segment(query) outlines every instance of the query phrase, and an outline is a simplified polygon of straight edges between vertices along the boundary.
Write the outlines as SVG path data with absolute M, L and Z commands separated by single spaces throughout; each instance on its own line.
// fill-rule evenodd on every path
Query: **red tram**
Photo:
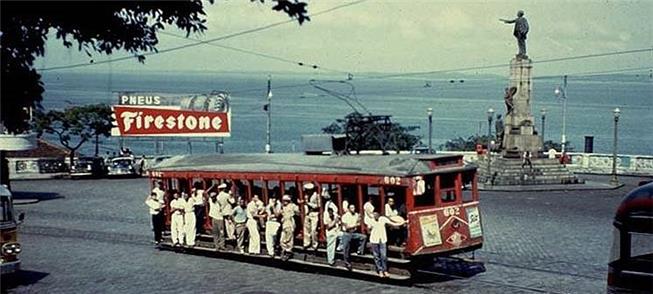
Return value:
M 298 154 L 235 154 L 231 155 L 190 155 L 173 157 L 149 169 L 151 184 L 160 180 L 166 193 L 173 190 L 189 192 L 192 187 L 208 187 L 217 183 L 227 183 L 232 193 L 247 200 L 256 194 L 267 204 L 270 196 L 290 195 L 295 202 L 301 202 L 305 196 L 301 187 L 307 183 L 313 183 L 319 193 L 327 188 L 337 204 L 340 214 L 347 209 L 342 206 L 343 200 L 355 205 L 362 216 L 364 201 L 371 197 L 377 212 L 384 214 L 387 195 L 391 195 L 408 223 L 405 229 L 406 240 L 400 244 L 388 244 L 388 265 L 391 278 L 400 279 L 409 278 L 415 271 L 433 263 L 434 257 L 472 251 L 481 248 L 483 241 L 483 233 L 480 216 L 476 166 L 463 164 L 462 155 L 313 156 Z M 287 261 L 318 266 L 327 266 L 324 247 L 325 237 L 324 226 L 320 226 L 320 247 L 317 251 L 304 249 L 300 246 L 295 246 L 295 256 Z M 353 272 L 375 274 L 372 255 L 367 252 L 362 255 L 352 256 Z M 212 236 L 204 233 L 210 232 L 211 222 L 207 217 L 197 245 L 187 250 L 214 251 Z M 301 240 L 305 213 L 302 207 L 295 236 L 297 240 Z M 172 248 L 172 244 L 168 238 L 160 247 L 164 249 Z M 166 222 L 170 223 L 169 205 L 166 205 Z M 241 254 L 235 250 L 218 254 Z M 170 195 L 166 195 L 166 204 L 170 202 Z M 251 258 L 270 258 L 258 255 Z M 322 203 L 319 214 L 322 219 Z M 344 266 L 334 267 L 345 270 Z M 366 231 L 361 223 L 361 231 Z

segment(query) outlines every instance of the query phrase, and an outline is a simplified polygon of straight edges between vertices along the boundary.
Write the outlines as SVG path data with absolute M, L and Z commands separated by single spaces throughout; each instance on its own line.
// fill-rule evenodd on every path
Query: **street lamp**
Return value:
M 562 126 L 561 147 L 561 151 L 563 155 L 564 156 L 566 148 L 566 118 L 567 98 L 566 94 L 567 84 L 567 76 L 566 74 L 563 78 L 563 87 L 557 86 L 554 92 L 557 97 L 561 97 L 563 99 L 562 120 Z
M 541 114 L 541 134 L 542 140 L 544 143 L 545 139 L 545 124 L 546 112 L 546 108 L 542 108 L 540 112 Z
M 494 110 L 493 108 L 489 108 L 487 111 L 488 125 L 488 137 L 491 137 L 492 136 L 491 127 L 492 121 L 494 117 Z M 489 138 L 487 139 L 490 140 Z
M 620 110 L 618 107 L 613 110 L 614 122 L 613 143 L 613 147 L 612 170 L 612 177 L 610 181 L 611 185 L 615 186 L 619 185 L 619 181 L 618 180 L 616 171 L 617 153 L 617 148 L 618 122 L 620 114 Z
M 432 154 L 432 119 L 433 109 L 429 107 L 427 110 L 428 120 L 429 126 L 428 131 L 429 129 L 428 146 L 428 154 Z

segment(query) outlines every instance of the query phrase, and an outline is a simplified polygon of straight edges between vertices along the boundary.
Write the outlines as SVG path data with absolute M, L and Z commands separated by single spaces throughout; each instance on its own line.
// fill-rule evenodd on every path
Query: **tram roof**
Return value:
M 419 155 L 413 154 L 379 155 L 324 156 L 297 154 L 225 154 L 219 155 L 210 154 L 206 155 L 190 155 L 176 156 L 163 161 L 154 166 L 150 170 L 163 172 L 167 171 L 230 172 L 258 172 L 281 173 L 316 173 L 403 176 L 419 175 L 475 169 L 475 166 L 467 166 L 453 165 L 463 155 Z M 432 170 L 430 162 L 434 162 L 441 167 Z

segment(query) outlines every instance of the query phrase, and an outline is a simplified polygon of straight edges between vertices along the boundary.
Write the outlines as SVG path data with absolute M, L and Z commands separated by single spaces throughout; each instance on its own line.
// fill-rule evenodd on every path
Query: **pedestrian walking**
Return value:
M 527 164 L 531 170 L 533 169 L 531 161 L 532 155 L 530 151 L 524 151 L 522 154 L 522 160 L 523 160 L 521 168 L 523 169 Z

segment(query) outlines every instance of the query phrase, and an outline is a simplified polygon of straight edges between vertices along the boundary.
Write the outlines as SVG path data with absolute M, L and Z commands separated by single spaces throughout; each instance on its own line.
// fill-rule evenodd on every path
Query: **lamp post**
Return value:
M 617 148 L 618 126 L 618 122 L 620 114 L 620 110 L 618 107 L 613 110 L 614 121 L 613 140 L 612 173 L 612 177 L 610 181 L 611 185 L 615 186 L 619 185 L 619 181 L 618 180 L 616 171 L 617 153 Z
M 492 135 L 491 128 L 492 121 L 494 117 L 494 112 L 493 108 L 489 108 L 487 111 L 488 125 L 488 134 L 487 153 L 488 167 L 487 172 L 487 176 L 486 183 L 490 185 L 492 185 L 491 166 L 491 154 L 492 146 L 494 142 L 491 138 Z
M 563 85 L 562 87 L 558 86 L 555 90 L 554 92 L 556 96 L 561 97 L 563 100 L 562 119 L 562 125 L 561 146 L 561 151 L 563 155 L 564 156 L 566 148 L 566 119 L 567 97 L 566 92 L 567 86 L 567 76 L 566 74 L 563 78 Z
M 543 143 L 545 140 L 545 126 L 546 112 L 546 108 L 542 108 L 540 112 L 541 114 L 541 136 Z
M 432 150 L 432 121 L 433 109 L 429 107 L 427 110 L 428 120 L 429 125 L 428 130 L 429 134 L 428 141 L 428 154 L 432 154 L 433 153 Z
M 268 81 L 267 90 L 268 88 L 267 97 L 267 103 L 265 107 L 266 113 L 267 111 L 267 118 L 266 139 L 265 152 L 267 153 L 271 153 L 271 99 L 272 95 L 271 88 L 271 77 L 272 76 L 268 75 Z

